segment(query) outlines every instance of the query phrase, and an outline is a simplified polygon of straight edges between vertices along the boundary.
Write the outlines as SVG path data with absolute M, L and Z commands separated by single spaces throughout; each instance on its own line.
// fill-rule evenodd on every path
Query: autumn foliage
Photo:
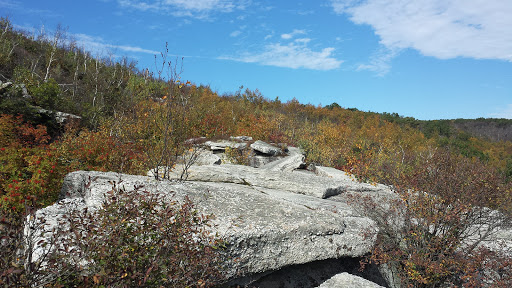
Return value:
M 492 232 L 509 222 L 512 211 L 512 143 L 508 141 L 491 142 L 460 131 L 453 131 L 442 121 L 425 123 L 391 114 L 379 114 L 344 108 L 335 103 L 324 107 L 300 103 L 296 98 L 285 102 L 265 98 L 259 91 L 241 88 L 232 94 L 220 95 L 208 87 L 181 80 L 174 60 L 169 63 L 162 52 L 163 64 L 171 67 L 169 79 L 164 79 L 165 70 L 155 75 L 148 70 L 138 70 L 127 59 L 95 58 L 71 41 L 64 41 L 54 50 L 47 36 L 41 35 L 39 42 L 15 31 L 7 19 L 1 18 L 0 27 L 5 32 L 0 40 L 0 76 L 22 85 L 36 98 L 26 99 L 21 96 L 21 85 L 0 90 L 0 205 L 0 237 L 6 244 L 1 250 L 0 285 L 29 278 L 16 255 L 22 244 L 22 222 L 33 210 L 52 204 L 58 199 L 63 178 L 67 172 L 79 170 L 113 171 L 132 174 L 143 174 L 156 166 L 172 166 L 179 155 L 190 148 L 183 140 L 196 137 L 222 138 L 234 135 L 248 135 L 255 139 L 301 147 L 306 153 L 306 162 L 339 168 L 352 174 L 361 181 L 391 185 L 397 196 L 388 207 L 371 199 L 354 195 L 352 201 L 355 207 L 366 208 L 383 229 L 368 262 L 389 265 L 403 285 L 413 287 L 438 287 L 447 283 L 459 287 L 479 287 L 486 281 L 498 287 L 510 287 L 510 259 L 479 245 L 485 237 L 475 240 L 471 232 L 476 223 Z M 87 257 L 99 263 L 113 257 L 122 257 L 118 266 L 99 265 L 100 270 L 85 278 L 76 270 L 68 269 L 62 283 L 90 283 L 100 286 L 117 281 L 129 286 L 173 280 L 158 271 L 155 265 L 167 266 L 171 263 L 157 257 L 163 246 L 153 251 L 148 261 L 139 250 L 134 263 L 124 258 L 123 249 L 141 249 L 142 243 L 128 243 L 127 224 L 117 223 L 120 230 L 97 230 L 97 236 L 108 241 L 122 241 Z M 135 207 L 114 198 L 103 207 L 108 211 L 126 204 L 128 210 L 111 212 L 127 217 L 150 216 L 160 199 L 151 198 L 145 207 Z M 81 116 L 81 122 L 61 125 L 35 109 L 35 104 L 49 110 L 56 109 Z M 172 213 L 187 215 L 182 225 L 188 229 L 205 220 L 192 215 L 193 203 L 172 206 Z M 186 285 L 207 286 L 215 281 L 203 275 L 183 275 Z M 190 255 L 218 261 L 213 254 L 199 255 L 193 249 L 173 255 L 185 261 Z M 172 223 L 152 223 L 157 227 L 173 229 Z M 194 269 L 203 269 L 199 259 L 192 257 Z M 231 155 L 242 163 L 247 162 L 246 155 Z M 107 226 L 103 215 L 99 215 L 98 226 Z M 82 245 L 98 245 L 77 239 Z M 49 51 L 54 51 L 52 62 L 48 59 Z M 142 275 L 145 283 L 134 283 Z M 108 238 L 110 231 L 120 239 Z M 140 193 L 128 197 L 142 197 Z

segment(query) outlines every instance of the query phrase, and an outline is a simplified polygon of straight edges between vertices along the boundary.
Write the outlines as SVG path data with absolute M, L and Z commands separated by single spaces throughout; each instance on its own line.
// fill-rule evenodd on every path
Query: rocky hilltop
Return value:
M 149 171 L 147 176 L 135 176 L 109 172 L 79 171 L 67 174 L 61 193 L 61 201 L 55 205 L 39 210 L 36 215 L 46 222 L 44 237 L 50 237 L 49 232 L 70 209 L 95 209 L 101 206 L 107 192 L 112 190 L 112 182 L 129 189 L 136 186 L 181 201 L 188 196 L 201 213 L 216 215 L 211 229 L 226 241 L 228 260 L 226 273 L 229 280 L 224 286 L 261 287 L 371 287 L 394 286 L 388 273 L 382 268 L 371 267 L 364 272 L 359 272 L 359 261 L 374 245 L 378 228 L 374 221 L 357 213 L 349 204 L 349 194 L 360 193 L 384 200 L 396 197 L 388 186 L 359 183 L 351 175 L 332 168 L 311 165 L 306 167 L 303 154 L 299 149 L 291 147 L 285 148 L 250 139 L 234 139 L 216 142 L 208 141 L 203 143 L 194 164 L 187 169 L 187 181 L 175 181 L 181 174 L 180 165 L 171 170 L 169 180 L 155 180 L 156 170 Z M 249 166 L 231 164 L 225 153 L 226 147 L 250 147 Z M 38 247 L 33 254 L 35 260 L 43 254 L 44 247 Z

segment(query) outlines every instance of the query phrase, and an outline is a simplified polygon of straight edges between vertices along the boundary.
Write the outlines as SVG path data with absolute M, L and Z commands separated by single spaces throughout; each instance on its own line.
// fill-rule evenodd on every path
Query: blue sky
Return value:
M 392 112 L 421 119 L 443 119 L 487 117 L 512 119 L 512 16 L 512 0 L 356 0 L 278 1 L 256 0 L 132 0 L 45 1 L 0 0 L 0 16 L 8 16 L 16 28 L 26 30 L 37 35 L 43 28 L 50 35 L 59 24 L 68 27 L 66 36 L 96 55 L 127 56 L 137 61 L 139 68 L 155 70 L 154 55 L 164 51 L 168 41 L 169 54 L 184 57 L 182 79 L 209 86 L 220 94 L 235 92 L 241 85 L 252 90 L 258 89 L 266 98 L 286 101 L 295 98 L 302 103 L 327 105 L 335 101 L 343 107 L 379 112 Z

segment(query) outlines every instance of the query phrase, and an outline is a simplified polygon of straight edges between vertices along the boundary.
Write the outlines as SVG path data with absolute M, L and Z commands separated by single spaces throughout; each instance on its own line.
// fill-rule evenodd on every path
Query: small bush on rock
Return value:
M 149 192 L 140 187 L 136 187 L 131 191 L 115 188 L 108 193 L 100 209 L 93 211 L 81 208 L 75 209 L 61 219 L 54 238 L 44 240 L 45 253 L 44 264 L 40 263 L 41 258 L 34 262 L 40 266 L 39 270 L 28 271 L 32 284 L 41 287 L 210 287 L 222 279 L 220 248 L 223 244 L 205 230 L 211 217 L 198 214 L 190 200 L 186 198 L 182 202 L 166 199 L 162 195 Z
M 508 268 L 512 261 L 509 251 L 500 246 L 500 241 L 493 238 L 497 231 L 510 226 L 512 220 L 510 212 L 510 186 L 504 186 L 498 174 L 477 161 L 453 155 L 446 151 L 441 151 L 426 159 L 418 160 L 418 165 L 412 173 L 396 182 L 394 186 L 397 197 L 390 197 L 385 201 L 358 194 L 351 195 L 354 207 L 361 208 L 360 212 L 376 221 L 380 229 L 375 247 L 367 262 L 386 265 L 403 287 L 510 287 L 512 283 L 512 271 Z

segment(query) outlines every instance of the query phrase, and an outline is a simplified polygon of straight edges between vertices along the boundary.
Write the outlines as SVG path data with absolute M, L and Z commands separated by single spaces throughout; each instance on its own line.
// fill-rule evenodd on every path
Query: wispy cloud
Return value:
M 412 48 L 427 56 L 431 56 L 442 59 L 461 57 L 480 59 L 497 59 L 512 61 L 512 16 L 512 2 L 500 0 L 419 0 L 415 1 L 391 0 L 331 0 L 331 6 L 336 13 L 347 14 L 354 23 L 371 25 L 380 39 L 380 43 L 391 50 Z
M 283 39 L 291 39 L 297 35 L 306 34 L 306 32 L 305 30 L 301 30 L 295 29 L 290 33 L 282 34 L 281 37 Z
M 317 51 L 313 51 L 306 45 L 308 41 L 295 41 L 284 46 L 282 43 L 274 43 L 266 45 L 261 53 L 245 53 L 237 57 L 220 57 L 218 59 L 231 60 L 248 63 L 257 63 L 263 65 L 297 69 L 301 68 L 315 70 L 331 70 L 339 68 L 343 61 L 337 59 L 332 56 L 334 49 L 330 47 Z
M 235 37 L 239 36 L 242 32 L 240 30 L 236 30 L 230 33 L 230 37 Z
M 175 16 L 184 17 L 207 18 L 210 12 L 220 12 L 227 13 L 236 10 L 243 10 L 250 4 L 250 0 L 147 0 L 143 1 L 133 0 L 116 0 L 122 8 L 130 8 L 143 11 L 147 11 L 171 14 Z
M 512 119 L 512 104 L 509 104 L 498 110 L 497 112 L 493 113 L 490 114 L 489 117 L 497 118 L 501 118 Z
M 0 0 L 0 7 L 4 8 L 8 8 L 13 9 L 11 8 L 16 8 L 20 7 L 19 3 L 18 1 L 6 0 Z
M 389 73 L 391 69 L 391 61 L 399 54 L 399 50 L 391 50 L 384 47 L 380 49 L 371 56 L 368 63 L 360 64 L 358 65 L 356 70 L 359 71 L 366 70 L 374 72 L 378 76 L 382 77 Z
M 90 52 L 94 54 L 99 54 L 101 55 L 110 52 L 114 52 L 117 50 L 133 53 L 142 53 L 155 55 L 159 55 L 161 53 L 153 50 L 145 49 L 140 47 L 128 45 L 115 45 L 108 43 L 103 39 L 101 37 L 97 37 L 84 34 L 73 34 L 72 37 L 76 42 L 79 47 L 83 47 L 85 50 Z
M 59 14 L 47 9 L 35 9 L 31 7 L 29 6 L 31 5 L 24 5 L 20 1 L 8 0 L 0 0 L 0 8 L 7 9 L 15 10 L 16 11 L 23 14 L 36 15 L 43 15 L 46 17 L 56 17 L 63 16 Z M 5 17 L 7 15 L 1 15 Z

